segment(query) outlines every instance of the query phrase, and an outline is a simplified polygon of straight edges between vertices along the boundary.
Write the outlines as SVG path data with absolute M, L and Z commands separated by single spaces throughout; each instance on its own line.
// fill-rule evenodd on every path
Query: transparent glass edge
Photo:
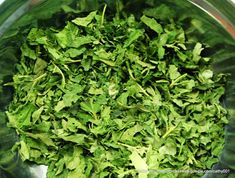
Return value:
M 232 39 L 235 39 L 235 24 L 234 24 L 223 14 L 209 2 L 208 1 L 194 0 L 188 0 L 188 1 L 196 6 L 212 17 L 214 19 L 234 38 Z M 231 1 L 226 1 L 235 6 L 235 0 Z

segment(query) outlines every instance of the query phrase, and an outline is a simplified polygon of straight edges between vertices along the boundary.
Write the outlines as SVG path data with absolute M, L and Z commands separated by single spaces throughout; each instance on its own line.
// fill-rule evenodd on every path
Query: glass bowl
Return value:
M 46 175 L 46 166 L 28 165 L 22 162 L 17 152 L 13 152 L 11 148 L 18 139 L 16 132 L 14 130 L 7 127 L 7 119 L 4 113 L 8 104 L 11 100 L 13 91 L 11 87 L 4 86 L 3 84 L 10 81 L 15 71 L 14 65 L 17 63 L 17 58 L 21 42 L 25 39 L 25 35 L 32 27 L 58 25 L 58 15 L 63 19 L 63 15 L 68 10 L 68 5 L 73 4 L 80 3 L 79 11 L 89 11 L 97 9 L 100 5 L 106 3 L 111 10 L 117 0 L 105 0 L 101 1 L 97 0 L 23 0 L 1 0 L 0 5 L 0 85 L 0 161 L 0 178 L 27 178 L 33 177 L 44 178 Z M 225 144 L 220 156 L 219 162 L 212 167 L 212 169 L 231 169 L 230 176 L 232 178 L 235 168 L 235 90 L 235 14 L 235 2 L 231 0 L 156 0 L 133 0 L 126 3 L 126 10 L 138 14 L 144 5 L 155 2 L 158 4 L 165 4 L 174 10 L 176 18 L 194 19 L 182 25 L 185 26 L 191 26 L 191 30 L 187 35 L 195 36 L 205 43 L 209 45 L 211 50 L 210 54 L 214 60 L 213 67 L 215 72 L 231 73 L 226 88 L 226 94 L 222 103 L 229 110 L 229 122 L 225 128 Z M 224 175 L 218 175 L 207 173 L 203 177 L 227 177 Z

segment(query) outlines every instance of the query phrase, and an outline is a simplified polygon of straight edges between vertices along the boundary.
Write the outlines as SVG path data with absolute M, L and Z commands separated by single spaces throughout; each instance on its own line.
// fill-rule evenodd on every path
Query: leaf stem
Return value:
M 168 131 L 162 136 L 162 138 L 166 138 L 177 126 L 172 126 L 174 127 L 170 127 Z
M 105 12 L 106 10 L 107 4 L 105 4 L 103 10 L 101 20 L 101 25 L 103 25 L 104 21 Z
M 174 80 L 172 82 L 169 87 L 170 87 L 170 88 L 174 86 L 178 81 L 187 76 L 187 74 L 184 74 L 180 76 Z

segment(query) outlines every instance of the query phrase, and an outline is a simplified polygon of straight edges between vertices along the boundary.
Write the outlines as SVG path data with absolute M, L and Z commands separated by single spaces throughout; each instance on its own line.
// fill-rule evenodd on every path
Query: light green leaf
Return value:
M 139 174 L 138 173 L 138 178 L 147 178 L 148 176 L 148 166 L 145 160 L 140 156 L 136 150 L 132 150 L 132 154 L 129 157 L 136 170 Z
M 75 134 L 73 135 L 67 135 L 69 136 L 65 135 L 58 135 L 58 137 L 63 139 L 63 140 L 79 144 L 81 145 L 84 144 L 84 140 L 86 137 L 86 135 L 82 134 Z
M 199 61 L 201 58 L 200 53 L 201 55 L 201 53 L 204 48 L 202 48 L 202 44 L 200 43 L 196 43 L 196 44 L 193 50 L 193 61 L 197 62 L 195 63 L 199 62 Z
M 81 102 L 80 105 L 82 110 L 89 112 L 94 114 L 100 111 L 101 107 L 98 103 L 95 102 L 90 99 L 88 102 Z
M 169 75 L 171 80 L 173 80 L 177 78 L 181 75 L 178 71 L 177 67 L 175 65 L 171 65 L 170 64 L 168 73 Z
M 20 141 L 20 152 L 19 150 L 22 160 L 24 161 L 29 159 L 30 157 L 29 153 L 29 149 L 27 145 L 24 141 Z
M 85 49 L 87 48 L 83 47 L 79 49 L 73 48 L 68 49 L 65 53 L 65 55 L 70 56 L 72 58 L 78 57 L 79 56 L 85 52 L 87 50 Z
M 167 142 L 164 146 L 160 147 L 159 152 L 161 154 L 165 155 L 166 154 L 174 156 L 176 153 L 176 145 L 172 142 Z
M 153 18 L 150 18 L 144 15 L 141 17 L 141 21 L 146 25 L 157 33 L 159 34 L 163 32 L 162 26 Z
M 91 11 L 87 17 L 79 17 L 71 21 L 74 23 L 79 26 L 87 27 L 89 25 L 96 15 L 97 12 L 95 11 L 92 12 Z
M 131 44 L 138 40 L 138 38 L 140 38 L 143 34 L 143 30 L 135 29 L 137 30 L 133 30 L 128 37 L 128 38 L 125 42 L 123 47 L 126 48 L 130 46 Z
M 124 141 L 128 140 L 132 140 L 135 134 L 139 132 L 144 128 L 138 124 L 135 125 L 135 126 L 126 130 L 121 137 L 121 140 Z
M 63 100 L 61 101 L 59 101 L 55 107 L 54 110 L 57 112 L 61 111 L 62 109 L 66 107 L 66 106 Z
M 42 107 L 41 107 L 37 110 L 32 113 L 32 121 L 34 125 L 38 120 L 39 120 L 42 113 L 44 109 L 43 105 Z

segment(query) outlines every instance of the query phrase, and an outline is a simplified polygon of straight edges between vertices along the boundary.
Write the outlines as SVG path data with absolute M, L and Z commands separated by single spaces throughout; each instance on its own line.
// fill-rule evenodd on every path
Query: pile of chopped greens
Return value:
M 218 160 L 218 156 L 223 146 L 223 127 L 227 120 L 227 111 L 220 105 L 220 100 L 224 93 L 224 87 L 226 80 L 226 75 L 213 73 L 211 69 L 211 59 L 202 55 L 205 45 L 187 38 L 181 26 L 172 20 L 166 21 L 161 21 L 148 15 L 149 10 L 138 19 L 133 14 L 125 17 L 105 15 L 105 7 L 103 12 L 94 11 L 67 22 L 63 28 L 32 28 L 21 48 L 21 58 L 16 67 L 17 71 L 9 85 L 13 85 L 15 90 L 14 97 L 6 113 L 9 119 L 8 126 L 16 129 L 20 139 L 13 149 L 18 149 L 23 160 L 49 166 L 47 178 L 74 178 L 135 177 L 144 178 L 169 177 L 192 177 L 192 174 L 186 174 L 170 172 L 161 174 L 161 170 L 183 170 L 210 169 Z M 202 174 L 194 174 L 193 177 L 200 177 Z

